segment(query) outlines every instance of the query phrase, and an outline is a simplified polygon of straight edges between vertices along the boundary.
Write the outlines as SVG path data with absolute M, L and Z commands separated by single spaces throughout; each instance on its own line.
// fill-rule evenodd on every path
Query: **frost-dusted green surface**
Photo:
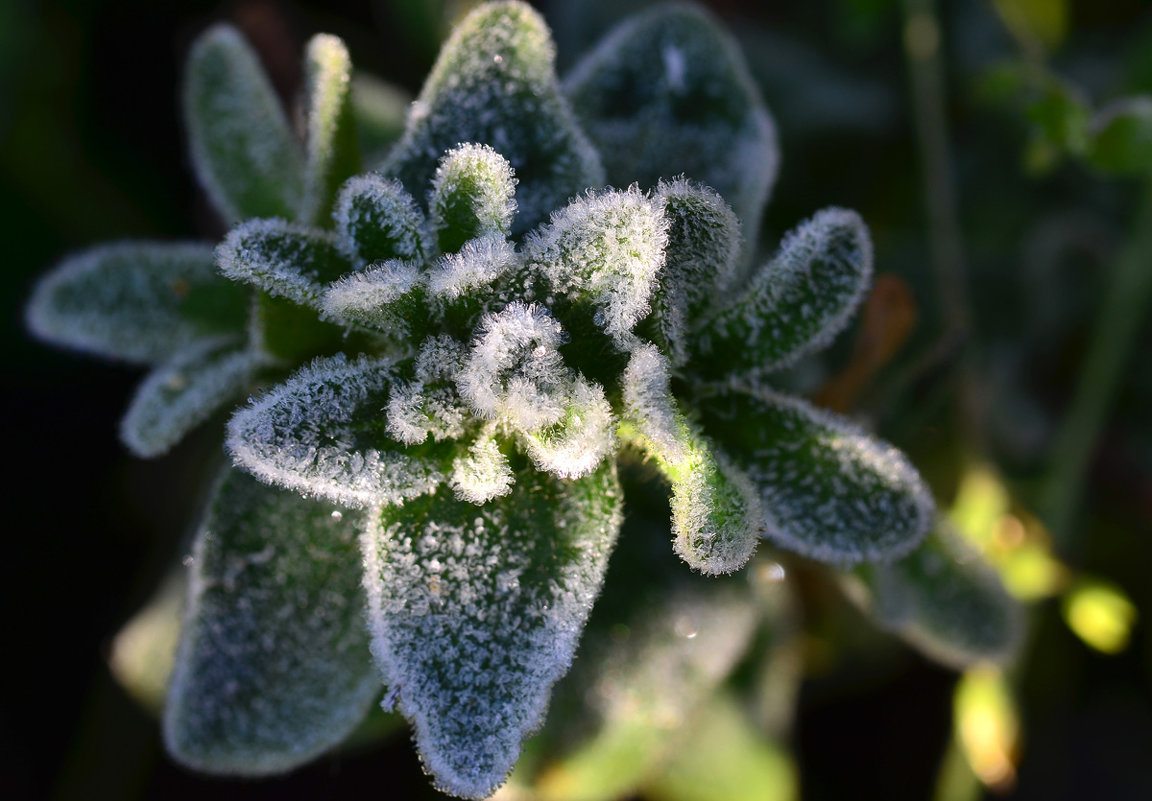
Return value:
M 348 275 L 328 286 L 320 300 L 320 309 L 327 318 L 333 321 L 371 328 L 398 338 L 410 337 L 417 330 L 427 333 L 428 323 L 422 283 L 422 273 L 419 263 L 391 260 Z
M 355 728 L 380 690 L 379 678 L 372 666 L 363 619 L 364 597 L 353 514 L 265 485 L 238 471 L 229 470 L 215 495 L 192 552 L 189 601 L 164 716 L 164 733 L 169 752 L 185 765 L 217 773 L 260 775 L 286 771 L 337 745 Z
M 183 105 L 193 167 L 215 208 L 231 223 L 251 217 L 296 217 L 304 190 L 304 155 L 277 97 L 253 50 L 236 29 L 219 23 L 197 38 L 189 53 L 185 74 Z
M 432 491 L 446 479 L 443 472 L 451 458 L 451 449 L 407 448 L 387 433 L 384 411 L 399 369 L 389 360 L 364 358 L 351 361 L 338 357 L 316 360 L 233 416 L 228 426 L 227 447 L 236 464 L 262 480 L 303 494 L 352 506 L 396 503 Z
M 418 198 L 431 181 L 442 153 L 464 142 L 490 146 L 510 162 L 519 180 L 517 197 L 520 212 L 512 227 L 519 234 L 546 219 L 549 213 L 586 188 L 603 184 L 603 174 L 597 154 L 576 124 L 566 101 L 560 94 L 553 67 L 554 49 L 547 27 L 537 13 L 523 2 L 485 3 L 463 20 L 448 39 L 409 116 L 405 135 L 390 154 L 383 170 L 399 179 Z
M 216 274 L 211 245 L 194 243 L 126 242 L 94 247 L 66 258 L 38 282 L 27 308 L 27 323 L 33 334 L 47 342 L 111 358 L 140 363 L 162 363 L 204 336 L 243 332 L 247 308 L 246 291 Z
M 134 453 L 144 459 L 162 455 L 229 401 L 239 400 L 265 360 L 258 352 L 248 349 L 236 338 L 204 340 L 182 351 L 169 362 L 150 373 L 137 389 L 120 426 L 121 440 Z
M 900 451 L 869 435 L 845 419 L 812 406 L 803 401 L 760 389 L 748 392 L 733 390 L 701 400 L 703 427 L 720 441 L 737 464 L 743 467 L 759 491 L 768 525 L 766 536 L 776 544 L 818 560 L 842 565 L 896 558 L 910 552 L 921 541 L 932 522 L 934 502 L 916 471 Z
M 727 303 L 725 307 L 706 324 L 705 343 L 700 361 L 703 373 L 719 376 L 731 372 L 741 376 L 756 378 L 794 363 L 798 358 L 825 347 L 844 328 L 870 285 L 872 272 L 872 247 L 866 226 L 854 211 L 832 208 L 821 211 L 789 233 L 781 243 L 778 253 L 754 275 L 746 288 Z
M 493 235 L 508 236 L 516 212 L 515 191 L 516 180 L 511 166 L 505 158 L 490 147 L 482 145 L 464 144 L 445 154 L 436 170 L 429 199 L 431 221 L 441 253 L 456 253 L 467 240 L 478 236 Z
M 621 187 L 637 181 L 644 189 L 681 174 L 714 188 L 727 200 L 746 227 L 751 245 L 755 244 L 761 214 L 775 177 L 779 159 L 775 128 L 737 46 L 706 11 L 689 5 L 671 5 L 632 17 L 617 27 L 571 71 L 565 80 L 566 93 L 604 162 L 608 182 Z
M 298 220 L 325 224 L 338 188 L 346 179 L 360 171 L 361 163 L 351 105 L 351 60 L 344 43 L 337 37 L 327 34 L 319 34 L 310 40 L 305 51 L 306 93 L 306 157 L 304 190 Z
M 912 553 L 893 563 L 861 566 L 860 574 L 871 593 L 870 610 L 880 624 L 898 633 L 933 659 L 961 669 L 981 660 L 1004 661 L 1014 654 L 1022 634 L 1022 611 L 1004 588 L 994 570 L 955 533 L 945 528 L 938 528 Z
M 341 188 L 334 212 L 334 216 L 341 247 L 350 259 L 371 263 L 395 259 L 414 261 L 422 261 L 428 249 L 424 240 L 425 219 L 423 213 L 400 183 L 375 173 L 370 173 L 349 179 Z
M 518 473 L 516 492 L 481 506 L 453 498 L 447 489 L 384 511 L 362 537 L 374 653 L 387 682 L 399 689 L 400 710 L 413 722 L 422 759 L 442 790 L 470 798 L 485 798 L 504 780 L 517 758 L 523 738 L 540 724 L 552 684 L 568 670 L 582 628 L 599 589 L 621 520 L 621 496 L 614 465 L 608 465 L 578 481 L 563 482 L 529 469 Z

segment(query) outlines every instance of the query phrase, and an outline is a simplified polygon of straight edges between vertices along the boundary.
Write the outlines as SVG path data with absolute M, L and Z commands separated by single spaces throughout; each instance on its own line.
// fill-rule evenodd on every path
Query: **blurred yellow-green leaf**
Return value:
M 1136 607 L 1118 586 L 1095 580 L 1083 580 L 1064 597 L 1062 608 L 1064 618 L 1067 624 L 1078 637 L 1094 649 L 1109 654 L 1119 653 L 1127 647 L 1132 628 L 1137 619 Z

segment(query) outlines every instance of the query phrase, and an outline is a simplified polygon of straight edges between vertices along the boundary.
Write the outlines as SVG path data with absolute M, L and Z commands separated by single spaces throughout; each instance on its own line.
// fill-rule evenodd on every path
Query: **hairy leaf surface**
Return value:
M 345 180 L 359 172 L 361 164 L 353 117 L 350 80 L 352 65 L 347 49 L 339 38 L 328 34 L 319 34 L 311 39 L 306 47 L 305 62 L 307 92 L 306 119 L 306 157 L 304 190 L 298 219 L 321 226 L 329 221 L 329 212 L 338 189 Z
M 396 259 L 422 263 L 428 249 L 425 242 L 425 217 L 411 196 L 399 182 L 385 178 L 374 172 L 349 179 L 341 189 L 334 213 L 341 248 L 350 259 L 364 263 L 372 263 Z
M 515 193 L 516 180 L 508 160 L 486 145 L 464 144 L 448 152 L 440 162 L 433 180 L 429 203 L 432 223 L 441 253 L 455 253 L 469 240 L 479 236 L 497 235 L 506 236 L 510 233 L 516 210 Z

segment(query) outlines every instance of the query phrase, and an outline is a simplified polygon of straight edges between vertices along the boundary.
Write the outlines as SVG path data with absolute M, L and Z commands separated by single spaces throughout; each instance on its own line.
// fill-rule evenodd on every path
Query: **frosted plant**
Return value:
M 932 497 L 905 456 L 849 421 L 773 389 L 771 374 L 824 346 L 847 324 L 869 285 L 873 257 L 867 228 L 855 212 L 829 208 L 799 226 L 760 267 L 749 257 L 778 160 L 772 122 L 730 40 L 702 10 L 675 5 L 624 24 L 559 84 L 548 30 L 538 15 L 520 1 L 481 5 L 452 34 L 393 148 L 376 171 L 362 172 L 349 54 L 334 36 L 317 36 L 307 47 L 302 129 L 294 132 L 253 53 L 234 29 L 214 27 L 193 44 L 184 97 L 193 163 L 210 200 L 234 227 L 219 245 L 124 243 L 70 257 L 38 285 L 29 307 L 29 327 L 45 340 L 152 366 L 123 422 L 123 441 L 140 456 L 158 456 L 218 409 L 249 395 L 227 424 L 226 449 L 235 465 L 219 478 L 194 549 L 188 607 L 163 723 L 172 756 L 205 771 L 256 775 L 287 770 L 342 742 L 381 690 L 412 723 L 420 755 L 440 789 L 472 799 L 491 794 L 514 768 L 524 739 L 542 724 L 554 683 L 568 671 L 625 518 L 616 457 L 637 454 L 665 488 L 673 549 L 699 575 L 713 577 L 743 569 L 761 542 L 841 569 L 855 566 L 881 620 L 952 662 L 1002 653 L 1011 639 L 1004 601 L 982 572 L 962 569 L 936 539 L 917 551 L 934 518 Z M 759 613 L 731 580 L 718 591 L 677 589 L 651 618 L 677 630 L 688 615 L 705 631 L 695 652 L 653 636 L 632 648 L 642 664 L 598 684 L 604 711 L 625 682 L 646 682 L 644 707 L 676 715 L 717 687 L 749 645 Z M 698 673 L 679 700 L 680 675 Z

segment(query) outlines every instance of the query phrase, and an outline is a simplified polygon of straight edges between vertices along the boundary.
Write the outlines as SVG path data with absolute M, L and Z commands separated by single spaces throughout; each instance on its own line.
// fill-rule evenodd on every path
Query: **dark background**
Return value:
M 415 91 L 436 53 L 436 37 L 395 13 L 404 3 L 323 2 L 160 3 L 135 0 L 3 0 L 0 4 L 0 236 L 3 250 L 3 417 L 9 457 L 2 483 L 7 510 L 0 549 L 3 634 L 0 798 L 112 799 L 434 797 L 404 735 L 366 751 L 329 757 L 284 779 L 248 783 L 197 777 L 165 759 L 156 723 L 111 680 L 105 661 L 109 640 L 186 547 L 206 467 L 221 456 L 212 425 L 163 459 L 147 463 L 129 457 L 117 441 L 116 424 L 141 374 L 31 342 L 20 312 L 34 277 L 71 250 L 111 239 L 216 237 L 222 232 L 192 182 L 178 118 L 179 69 L 189 41 L 209 22 L 224 18 L 240 24 L 259 47 L 279 89 L 290 97 L 298 77 L 299 48 L 310 34 L 324 29 L 346 38 L 355 65 Z M 765 223 L 770 238 L 827 204 L 858 208 L 874 229 L 880 269 L 900 274 L 921 301 L 920 339 L 930 340 L 941 323 L 930 286 L 925 210 L 902 51 L 900 5 L 882 0 L 842 0 L 786 4 L 730 1 L 708 4 L 751 39 L 750 57 L 781 130 L 784 164 Z M 1143 325 L 1132 368 L 1092 465 L 1083 536 L 1073 563 L 1120 584 L 1143 612 L 1127 652 L 1111 658 L 1089 650 L 1063 626 L 1052 601 L 1037 605 L 1020 683 L 1026 739 L 1016 799 L 1152 799 L 1152 517 L 1149 326 Z M 1130 217 L 1134 187 L 1072 165 L 1038 178 L 1020 166 L 1027 124 L 980 101 L 979 70 L 1014 49 L 986 3 L 949 1 L 941 8 L 948 73 L 946 102 L 976 323 L 973 344 L 989 373 L 998 345 L 1015 346 L 1033 405 L 1022 420 L 994 418 L 1009 427 L 1060 419 L 1103 282 L 1093 265 L 1076 267 L 1058 331 L 1049 342 L 1026 343 L 1017 311 L 1033 289 L 1020 271 L 1039 223 L 1087 214 L 1118 241 Z M 948 733 L 953 675 L 905 651 L 883 670 L 864 670 L 850 660 L 804 686 L 794 742 L 806 799 L 928 799 Z M 1073 33 L 1057 65 L 1097 96 L 1151 89 L 1152 16 L 1140 0 L 1073 4 Z M 958 448 L 932 383 L 910 392 L 930 422 L 928 441 L 909 441 L 897 422 L 881 418 L 882 433 L 909 450 L 926 471 Z M 1026 485 L 1035 454 L 992 431 L 988 450 Z M 561 69 L 598 28 L 591 16 L 578 26 L 567 11 L 557 29 Z M 849 612 L 833 610 L 845 626 L 868 625 Z M 987 382 L 974 388 L 992 404 L 1000 397 Z

